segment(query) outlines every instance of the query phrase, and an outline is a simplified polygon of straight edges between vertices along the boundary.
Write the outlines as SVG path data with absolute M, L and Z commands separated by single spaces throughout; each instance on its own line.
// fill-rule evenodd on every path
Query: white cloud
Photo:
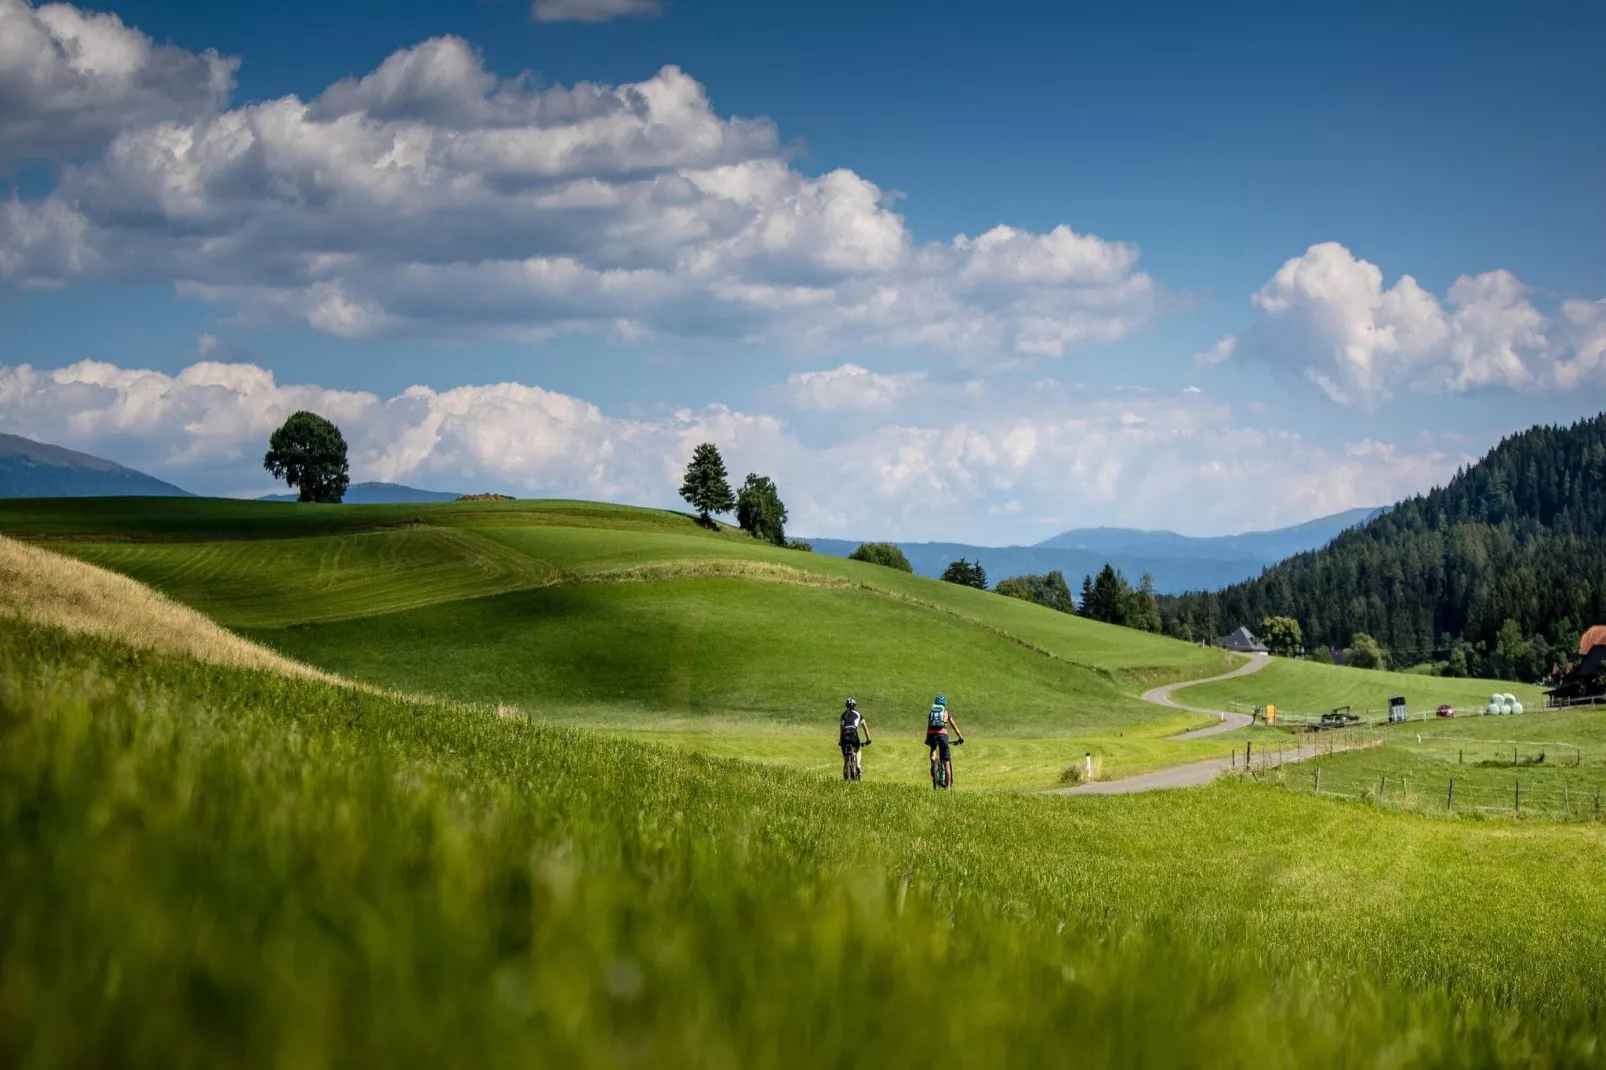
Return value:
M 1589 381 L 1606 381 L 1606 298 L 1597 301 L 1570 300 L 1563 303 L 1562 314 L 1568 339 L 1567 356 L 1557 361 L 1552 372 L 1555 383 L 1560 389 L 1571 389 Z
M 1232 357 L 1236 347 L 1236 337 L 1229 333 L 1215 343 L 1207 350 L 1194 354 L 1193 363 L 1199 367 L 1207 367 L 1219 365 L 1228 361 Z
M 847 363 L 835 369 L 795 373 L 788 377 L 787 385 L 790 398 L 800 408 L 825 412 L 856 410 L 885 409 L 905 399 L 926 382 L 927 376 L 921 372 L 890 374 L 877 373 L 855 364 Z
M 661 15 L 663 7 L 662 0 L 533 0 L 532 17 L 539 22 L 577 21 L 592 22 L 603 22 L 622 17 Z
M 1336 243 L 1322 243 L 1287 261 L 1251 299 L 1258 316 L 1252 329 L 1236 340 L 1230 335 L 1194 361 L 1202 365 L 1221 363 L 1235 355 L 1287 368 L 1312 381 L 1336 402 L 1372 405 L 1399 390 L 1458 393 L 1481 387 L 1526 388 L 1566 387 L 1587 375 L 1599 375 L 1599 360 L 1590 356 L 1589 302 L 1566 302 L 1560 321 L 1544 316 L 1529 299 L 1528 289 L 1509 271 L 1497 270 L 1457 279 L 1442 301 L 1407 275 L 1385 288 L 1382 270 Z
M 699 83 L 673 66 L 634 84 L 538 87 L 529 77 L 498 78 L 463 40 L 445 36 L 397 52 L 364 77 L 343 79 L 309 102 L 290 96 L 219 111 L 174 104 L 165 118 L 118 114 L 123 127 L 101 156 L 63 169 L 52 196 L 0 204 L 0 277 L 18 285 L 63 285 L 79 280 L 173 280 L 184 295 L 230 306 L 247 318 L 297 321 L 334 335 L 538 339 L 570 332 L 629 338 L 715 338 L 819 352 L 847 345 L 924 346 L 986 362 L 1061 355 L 1075 346 L 1121 338 L 1147 324 L 1158 298 L 1133 246 L 1057 227 L 1043 234 L 1003 226 L 942 242 L 918 242 L 878 185 L 847 169 L 810 177 L 790 166 L 772 122 L 719 116 Z
M 26 0 L 0 0 L 0 174 L 29 159 L 53 160 L 103 147 L 121 129 L 163 120 L 192 120 L 224 107 L 232 89 L 237 62 L 209 50 L 198 55 L 170 46 L 156 46 L 147 35 L 124 25 L 116 15 L 85 12 L 66 3 L 32 7 Z
M 1033 541 L 1053 532 L 1026 517 L 1056 517 L 1059 528 L 1104 523 L 1212 532 L 1276 526 L 1421 491 L 1469 459 L 1420 442 L 1410 447 L 1368 440 L 1328 449 L 1287 431 L 1234 424 L 1228 405 L 1199 395 L 1130 391 L 1105 393 L 1041 382 L 1028 392 L 947 415 L 848 423 L 825 445 L 808 445 L 782 417 L 712 406 L 635 420 L 612 416 L 580 398 L 514 382 L 436 390 L 418 385 L 390 397 L 282 382 L 252 364 L 200 362 L 175 375 L 85 362 L 48 371 L 24 365 L 0 370 L 0 430 L 99 453 L 204 492 L 270 487 L 259 461 L 269 432 L 297 408 L 318 410 L 340 425 L 350 444 L 354 478 L 407 482 L 449 489 L 496 489 L 537 496 L 574 496 L 673 506 L 684 459 L 698 441 L 716 441 L 733 473 L 764 472 L 776 478 L 801 533 L 988 542 Z

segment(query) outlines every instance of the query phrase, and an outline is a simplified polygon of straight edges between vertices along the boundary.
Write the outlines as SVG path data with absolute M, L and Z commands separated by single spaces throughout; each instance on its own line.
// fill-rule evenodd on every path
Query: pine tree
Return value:
M 707 526 L 713 526 L 712 515 L 729 511 L 737 504 L 729 484 L 725 466 L 717 447 L 711 443 L 702 443 L 695 448 L 692 459 L 688 465 L 679 495 L 698 511 L 700 522 Z

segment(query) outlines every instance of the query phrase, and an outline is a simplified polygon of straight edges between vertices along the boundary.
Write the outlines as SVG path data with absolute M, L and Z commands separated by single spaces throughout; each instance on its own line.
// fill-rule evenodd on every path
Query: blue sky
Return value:
M 257 463 L 271 421 L 304 404 L 328 410 L 348 431 L 357 475 L 433 486 L 672 503 L 679 455 L 705 436 L 722 443 L 734 469 L 775 474 L 801 533 L 1026 542 L 1068 526 L 1127 523 L 1204 534 L 1281 524 L 1427 489 L 1512 429 L 1593 414 L 1606 394 L 1606 68 L 1591 51 L 1606 25 L 1598 5 L 1354 7 L 1316 17 L 1278 7 L 895 3 L 761 5 L 692 0 L 481 0 L 475 4 L 207 5 L 155 0 L 78 8 L 0 2 L 0 165 L 16 196 L 0 220 L 0 428 L 97 451 L 209 493 L 269 490 Z

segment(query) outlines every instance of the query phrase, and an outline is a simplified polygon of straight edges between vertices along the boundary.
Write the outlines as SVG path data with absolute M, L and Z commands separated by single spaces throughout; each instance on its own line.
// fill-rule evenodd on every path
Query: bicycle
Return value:
M 951 769 L 950 771 L 951 762 L 945 762 L 940 759 L 937 748 L 932 748 L 930 760 L 932 785 L 934 790 L 945 790 L 949 788 L 952 782 Z M 958 746 L 964 744 L 964 739 L 960 737 L 953 741 L 952 746 Z
M 871 740 L 864 740 L 859 747 L 854 748 L 844 773 L 844 779 L 852 781 L 862 781 L 862 748 L 871 745 Z

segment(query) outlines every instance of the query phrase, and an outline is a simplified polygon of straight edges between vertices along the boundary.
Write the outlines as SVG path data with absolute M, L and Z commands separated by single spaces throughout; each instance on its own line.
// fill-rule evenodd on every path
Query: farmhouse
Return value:
M 1566 672 L 1557 686 L 1547 692 L 1547 703 L 1552 706 L 1563 705 L 1606 697 L 1606 626 L 1598 625 L 1586 630 L 1580 641 L 1578 663 Z
M 1236 653 L 1267 653 L 1268 649 L 1258 638 L 1251 633 L 1247 627 L 1240 627 L 1231 633 L 1215 640 L 1215 645 Z

